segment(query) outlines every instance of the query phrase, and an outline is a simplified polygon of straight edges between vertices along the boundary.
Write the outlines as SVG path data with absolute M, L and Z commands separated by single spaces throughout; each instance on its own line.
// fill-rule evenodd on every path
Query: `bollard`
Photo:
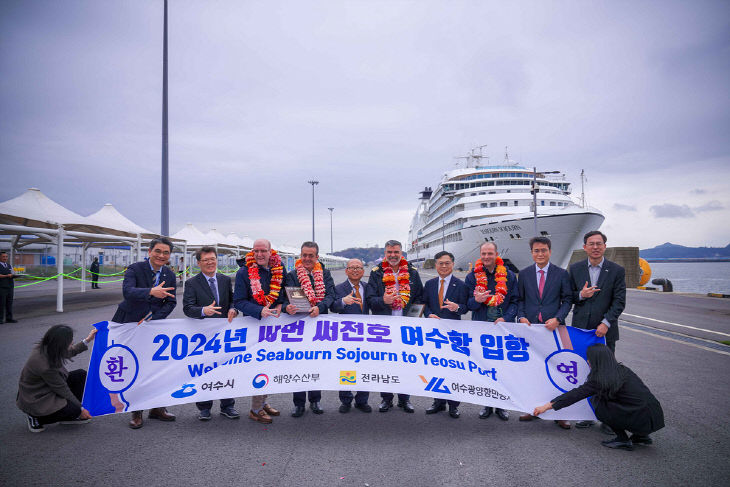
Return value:
M 652 279 L 652 284 L 656 285 L 660 285 L 663 287 L 662 290 L 664 292 L 673 292 L 673 287 L 672 283 L 668 279 L 662 278 Z

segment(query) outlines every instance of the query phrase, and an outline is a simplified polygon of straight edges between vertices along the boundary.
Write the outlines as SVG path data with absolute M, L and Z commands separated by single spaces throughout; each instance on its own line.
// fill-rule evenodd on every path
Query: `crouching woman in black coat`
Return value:
M 93 329 L 84 340 L 72 346 L 73 330 L 67 325 L 55 325 L 48 330 L 41 341 L 33 349 L 21 373 L 16 403 L 19 409 L 26 413 L 29 430 L 34 433 L 44 431 L 44 425 L 59 422 L 63 424 L 76 424 L 88 422 L 91 417 L 88 411 L 82 408 L 81 403 L 87 371 L 80 369 L 69 372 L 64 365 L 70 358 L 88 349 L 88 344 L 93 340 L 97 330 Z
M 648 435 L 664 427 L 663 411 L 659 402 L 636 374 L 627 367 L 617 362 L 612 352 L 604 345 L 592 345 L 587 350 L 587 359 L 591 370 L 584 384 L 555 398 L 550 402 L 535 408 L 533 415 L 537 416 L 550 409 L 558 410 L 590 397 L 597 418 L 612 428 L 617 436 L 613 439 L 601 441 L 605 447 L 632 450 L 634 444 L 651 444 L 652 440 Z M 632 432 L 630 439 L 626 431 Z

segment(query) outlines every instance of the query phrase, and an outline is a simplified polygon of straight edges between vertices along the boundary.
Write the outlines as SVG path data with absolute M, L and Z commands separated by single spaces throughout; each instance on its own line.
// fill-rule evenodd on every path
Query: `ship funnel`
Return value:
M 433 192 L 431 187 L 425 187 L 423 191 L 419 192 L 421 193 L 420 199 L 425 200 L 429 200 Z

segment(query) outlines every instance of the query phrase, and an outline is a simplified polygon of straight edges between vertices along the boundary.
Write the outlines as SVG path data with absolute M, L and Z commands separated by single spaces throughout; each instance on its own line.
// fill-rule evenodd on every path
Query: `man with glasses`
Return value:
M 539 323 L 544 324 L 546 329 L 552 332 L 560 325 L 565 325 L 565 319 L 570 311 L 572 298 L 571 286 L 567 271 L 555 265 L 550 263 L 551 249 L 551 240 L 546 237 L 535 237 L 530 240 L 531 255 L 535 264 L 522 269 L 519 274 L 518 287 L 519 295 L 517 317 L 519 322 L 529 326 L 533 323 Z M 525 414 L 519 417 L 519 421 L 530 421 L 538 418 L 530 414 Z M 564 429 L 570 429 L 570 423 L 564 420 L 554 421 L 560 427 Z
M 165 319 L 172 312 L 176 305 L 176 280 L 174 272 L 164 265 L 169 261 L 173 246 L 169 239 L 163 237 L 152 240 L 149 244 L 148 259 L 130 265 L 125 272 L 123 282 L 123 292 L 124 300 L 119 305 L 111 321 L 119 323 L 141 322 L 149 315 L 149 320 L 158 320 Z M 148 416 L 151 419 L 157 419 L 163 421 L 175 421 L 175 415 L 168 413 L 165 407 L 151 409 Z M 143 427 L 143 411 L 134 411 L 129 425 L 133 430 Z
M 571 326 L 594 331 L 597 337 L 605 337 L 608 348 L 615 352 L 616 342 L 619 338 L 618 319 L 625 307 L 626 297 L 625 271 L 623 267 L 604 258 L 607 238 L 601 231 L 590 231 L 584 235 L 584 248 L 588 258 L 571 265 L 569 271 L 574 306 Z M 595 421 L 580 421 L 576 423 L 576 428 L 586 428 L 593 425 Z M 606 424 L 602 426 L 602 432 L 612 434 Z
M 347 263 L 346 272 L 347 280 L 335 286 L 335 299 L 331 307 L 332 312 L 344 314 L 356 314 L 365 315 L 369 314 L 369 308 L 367 302 L 367 293 L 369 288 L 361 282 L 364 272 L 364 265 L 362 261 L 358 259 L 350 259 Z M 369 391 L 358 391 L 354 396 L 355 404 L 355 408 L 363 412 L 368 413 L 372 412 L 372 408 L 368 403 L 369 395 Z M 341 402 L 339 409 L 340 414 L 349 412 L 352 406 L 353 396 L 352 391 L 339 391 L 339 398 Z
M 215 247 L 209 246 L 204 246 L 195 254 L 201 272 L 186 281 L 183 300 L 183 310 L 185 315 L 191 318 L 201 319 L 208 318 L 227 318 L 230 324 L 239 312 L 232 305 L 233 291 L 231 278 L 223 274 L 217 272 L 217 253 Z M 234 398 L 220 399 L 220 414 L 230 419 L 237 419 L 241 416 L 234 407 L 235 402 Z M 210 420 L 213 401 L 195 402 L 199 412 L 198 419 L 202 421 Z
M 450 252 L 440 251 L 434 257 L 436 270 L 439 276 L 426 282 L 424 286 L 424 316 L 434 319 L 445 319 L 460 320 L 462 315 L 468 312 L 467 304 L 468 298 L 468 291 L 464 282 L 453 275 L 454 257 Z M 426 410 L 426 414 L 433 414 L 446 410 L 447 401 L 449 416 L 455 419 L 459 418 L 460 414 L 458 410 L 459 401 L 448 400 L 436 398 L 431 406 Z

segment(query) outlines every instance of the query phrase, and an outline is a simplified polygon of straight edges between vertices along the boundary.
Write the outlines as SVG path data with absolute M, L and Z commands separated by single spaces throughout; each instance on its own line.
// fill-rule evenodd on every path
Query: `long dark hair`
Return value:
M 66 325 L 54 325 L 46 332 L 39 344 L 41 353 L 47 358 L 50 366 L 54 368 L 60 368 L 70 357 L 69 347 L 71 346 L 73 339 L 73 329 Z
M 613 399 L 623 383 L 624 379 L 623 367 L 617 362 L 613 353 L 606 345 L 600 344 L 587 347 L 587 357 L 591 370 L 588 376 L 588 380 L 595 380 L 599 385 L 602 391 L 598 394 Z

